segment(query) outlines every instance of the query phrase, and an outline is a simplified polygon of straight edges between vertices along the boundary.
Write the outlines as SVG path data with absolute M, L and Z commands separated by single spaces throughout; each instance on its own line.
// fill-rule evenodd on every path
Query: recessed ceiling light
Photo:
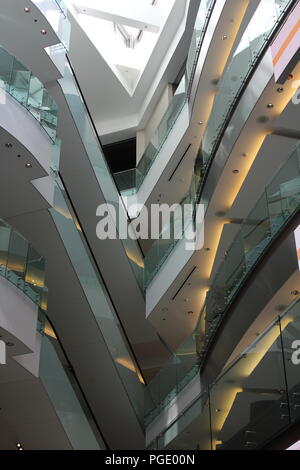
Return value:
M 288 79 L 288 80 L 292 80 L 294 77 L 294 75 L 293 74 L 289 74 Z
M 25 13 L 30 13 L 31 11 L 32 10 L 28 7 L 25 7 L 24 10 Z
M 199 121 L 198 124 L 200 126 L 204 124 L 204 122 L 203 121 Z
M 189 311 L 188 314 L 189 316 L 194 315 L 194 312 L 193 311 Z
M 18 154 L 17 157 L 20 158 L 21 158 L 21 154 Z
M 42 29 L 41 32 L 42 35 L 46 35 L 47 33 L 48 32 L 44 29 Z
M 291 295 L 296 296 L 298 296 L 300 293 L 298 290 L 293 290 L 292 292 L 291 290 Z
M 6 142 L 5 147 L 11 149 L 13 146 L 13 144 L 11 143 L 7 143 Z
M 278 89 L 277 87 L 277 92 L 279 93 L 283 93 L 284 89 L 283 87 L 279 87 Z
M 274 108 L 274 104 L 270 103 L 267 105 L 267 108 L 271 109 Z
M 233 174 L 238 174 L 239 172 L 239 170 L 235 169 L 237 170 L 233 170 Z
M 27 168 L 32 168 L 32 164 L 30 163 L 26 163 L 25 166 Z
M 247 157 L 247 153 L 242 153 L 242 157 L 245 158 Z
M 228 39 L 228 36 L 227 35 L 223 35 L 223 38 L 221 39 L 226 40 Z

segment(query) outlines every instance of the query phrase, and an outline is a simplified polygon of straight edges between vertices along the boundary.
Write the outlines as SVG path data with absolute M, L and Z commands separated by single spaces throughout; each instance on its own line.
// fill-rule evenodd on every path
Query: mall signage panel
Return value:
M 298 1 L 296 6 L 289 16 L 287 20 L 272 44 L 271 49 L 273 59 L 274 73 L 276 82 L 282 84 L 286 81 L 300 59 L 300 1 Z

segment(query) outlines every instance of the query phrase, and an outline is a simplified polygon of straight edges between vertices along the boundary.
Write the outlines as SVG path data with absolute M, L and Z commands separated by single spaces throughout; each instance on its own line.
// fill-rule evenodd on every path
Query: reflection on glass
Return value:
M 289 418 L 287 412 L 284 416 L 283 404 L 287 401 L 283 359 L 281 350 L 280 327 L 278 323 L 258 339 L 233 366 L 220 377 L 211 389 L 212 443 L 213 450 L 254 449 L 268 440 L 271 431 L 275 434 L 289 424 Z
M 259 199 L 250 213 L 240 225 L 240 229 L 232 244 L 229 248 L 223 261 L 213 280 L 210 288 L 207 293 L 205 304 L 203 310 L 199 316 L 199 321 L 194 333 L 185 341 L 194 344 L 195 354 L 184 377 L 177 373 L 175 381 L 169 376 L 169 390 L 163 389 L 166 393 L 166 397 L 162 400 L 157 394 L 157 389 L 161 389 L 160 383 L 164 375 L 169 373 L 170 362 L 178 358 L 179 349 L 170 360 L 159 372 L 149 385 L 152 392 L 152 399 L 147 409 L 149 422 L 154 418 L 178 392 L 196 374 L 208 351 L 212 340 L 225 316 L 228 307 L 237 294 L 240 287 L 270 244 L 278 233 L 296 212 L 300 207 L 300 145 L 298 144 L 288 159 L 278 171 Z M 146 258 L 146 270 L 148 259 Z
M 58 178 L 55 182 L 54 203 L 53 208 L 49 209 L 50 213 L 62 239 L 84 293 L 97 322 L 111 356 L 138 418 L 143 422 L 144 402 L 143 381 L 139 370 L 132 354 L 129 346 L 124 336 L 122 327 L 112 305 L 100 278 L 93 265 L 81 237 L 81 229 L 77 221 L 70 211 L 65 198 L 64 188 L 61 182 Z
M 182 417 L 173 424 L 158 440 L 158 450 L 211 450 L 210 417 L 210 409 L 209 396 L 207 392 L 204 392 L 187 411 L 184 412 Z
M 40 359 L 40 363 L 39 376 L 43 384 L 74 450 L 96 450 L 105 449 L 103 441 L 87 408 L 83 397 L 78 387 L 76 387 L 77 382 L 71 374 L 69 365 L 66 361 L 62 351 L 54 333 L 49 324 L 46 329 L 46 335 L 43 335 Z
M 0 275 L 4 277 L 21 290 L 35 303 L 45 310 L 46 310 L 47 289 L 45 285 L 45 259 L 41 257 L 22 235 L 14 230 L 2 220 L 0 220 Z
M 300 322 L 300 300 L 297 300 L 242 353 L 220 375 L 216 380 L 155 442 L 159 449 L 186 450 L 194 449 L 203 450 L 257 450 L 262 448 L 271 440 L 300 419 L 300 387 L 299 364 L 299 344 Z
M 50 138 L 54 143 L 56 138 L 57 123 L 58 109 L 56 104 L 42 84 L 37 78 L 33 76 L 29 70 L 19 61 L 2 48 L 0 46 L 0 87 L 8 93 L 28 110 L 33 117 L 39 122 Z
M 196 182 L 196 196 L 193 201 L 198 202 L 208 169 L 221 135 L 236 101 L 240 97 L 242 89 L 247 78 L 254 69 L 261 57 L 260 55 L 286 10 L 291 3 L 291 0 L 262 0 L 259 5 L 248 26 L 235 53 L 228 66 L 221 80 L 218 91 L 215 98 L 213 107 L 202 142 L 199 154 L 196 163 L 189 194 L 193 191 Z M 155 243 L 152 250 L 146 260 L 146 276 L 145 278 L 146 288 L 177 244 L 170 243 L 167 255 L 160 259 L 160 254 Z M 250 107 L 245 112 L 244 119 L 246 119 L 251 111 Z M 282 190 L 288 191 L 289 188 L 283 186 Z M 265 242 L 262 240 L 261 248 Z M 293 184 L 299 184 L 296 180 Z M 206 200 L 201 202 L 206 204 Z
M 190 96 L 191 86 L 193 81 L 195 70 L 207 24 L 209 20 L 211 12 L 215 4 L 215 0 L 201 0 L 195 23 L 194 29 L 188 55 L 185 72 L 181 80 L 174 93 L 173 98 L 170 104 L 148 144 L 135 170 L 135 176 L 130 182 L 135 186 L 128 187 L 128 178 L 124 192 L 124 196 L 134 194 L 141 186 L 155 160 L 176 122 L 185 104 Z M 117 174 L 116 182 L 121 184 L 119 188 L 123 195 L 123 177 Z
M 120 219 L 126 228 L 128 224 L 128 215 L 122 199 L 119 193 L 104 156 L 101 145 L 90 118 L 70 67 L 66 67 L 64 77 L 60 82 L 70 109 L 83 143 L 85 150 L 106 202 L 114 207 L 116 211 L 116 228 L 119 229 Z M 136 278 L 141 288 L 143 288 L 143 273 L 144 261 L 142 253 L 136 240 L 128 238 L 121 241 L 122 242 L 130 264 Z

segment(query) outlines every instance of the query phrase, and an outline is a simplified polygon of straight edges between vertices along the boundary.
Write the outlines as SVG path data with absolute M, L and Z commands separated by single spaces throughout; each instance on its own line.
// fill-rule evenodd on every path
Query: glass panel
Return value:
M 10 82 L 9 93 L 19 102 L 25 106 L 27 106 L 27 102 L 28 98 L 30 83 L 31 76 L 31 72 L 27 70 L 25 66 L 19 62 L 16 58 L 14 58 L 13 65 Z
M 158 444 L 158 449 L 171 450 L 209 450 L 212 445 L 212 450 L 255 450 L 260 449 L 291 425 L 300 420 L 300 382 L 299 378 L 300 354 L 300 299 L 290 305 L 286 311 L 274 322 L 230 365 L 221 374 L 208 390 L 204 391 L 199 397 L 153 444 Z
M 227 307 L 240 287 L 246 276 L 260 258 L 263 252 L 273 240 L 278 232 L 300 206 L 299 148 L 299 143 L 289 158 L 275 176 L 255 205 L 249 216 L 240 224 L 240 230 L 228 251 L 226 256 L 217 273 L 207 294 L 204 308 L 195 331 L 177 351 L 174 355 L 177 359 L 177 376 L 172 385 L 169 375 L 168 394 L 182 389 L 191 379 L 197 371 L 207 352 L 210 344 L 226 312 Z M 146 258 L 145 272 L 147 277 L 146 282 L 157 272 L 158 260 L 161 255 L 159 243 L 155 242 Z M 181 373 L 181 350 L 185 348 L 185 344 L 191 353 L 190 371 Z M 159 373 L 152 382 L 161 381 Z M 158 402 L 159 398 L 152 396 L 154 404 Z M 161 368 L 160 374 L 164 373 L 165 368 Z M 152 411 L 152 417 L 158 411 Z M 170 360 L 165 367 L 169 366 Z M 163 406 L 160 401 L 159 407 Z
M 185 77 L 183 77 L 182 81 L 177 90 L 169 107 L 163 117 L 155 133 L 147 147 L 137 167 L 137 189 L 139 189 L 143 181 L 161 148 L 174 125 L 181 111 L 186 99 L 185 88 Z
M 144 287 L 148 287 L 151 282 L 165 261 L 169 256 L 179 241 L 183 239 L 186 232 L 190 227 L 193 222 L 193 212 L 192 208 L 195 200 L 194 185 L 192 182 L 189 192 L 180 203 L 180 209 L 176 210 L 171 214 L 171 218 L 163 225 L 159 239 L 153 241 L 152 245 L 145 257 L 144 283 Z M 195 181 L 194 174 L 193 176 L 193 181 Z
M 251 269 L 254 264 L 270 241 L 271 237 L 270 217 L 266 192 L 264 193 L 241 227 L 241 233 L 244 240 L 246 261 L 247 270 Z
M 5 277 L 6 276 L 6 272 L 8 257 L 10 239 L 11 233 L 11 229 L 4 221 L 0 220 L 0 274 Z
M 238 449 L 253 450 L 263 445 L 270 437 L 289 425 L 289 416 L 287 408 L 287 395 L 279 324 L 277 323 L 268 330 L 216 381 L 211 390 L 212 441 L 214 450 L 234 450 Z
M 21 290 L 35 303 L 39 305 L 45 312 L 47 308 L 47 289 L 44 283 L 45 277 L 45 259 L 38 254 L 22 235 L 12 229 L 10 226 L 0 219 L 0 274 Z
M 136 192 L 136 168 L 117 173 L 114 174 L 114 178 L 117 186 L 122 196 L 130 196 L 135 194 Z
M 36 77 L 32 76 L 31 77 L 29 87 L 29 91 L 28 102 L 27 107 L 31 114 L 39 121 L 41 120 L 41 110 L 43 103 L 43 99 L 44 89 L 41 83 Z
M 55 339 L 51 340 L 45 336 L 42 339 L 39 376 L 46 390 L 58 416 L 66 432 L 74 450 L 100 450 L 100 447 L 87 418 L 76 395 L 68 376 L 61 363 L 54 346 Z
M 55 0 L 55 1 L 61 10 L 64 14 L 66 16 L 67 16 L 68 10 L 63 0 Z
M 10 238 L 8 258 L 7 264 L 7 268 L 8 272 L 7 277 L 12 283 L 19 287 L 24 286 L 26 267 L 28 248 L 28 243 L 26 239 L 18 233 L 12 230 Z
M 0 88 L 4 89 L 30 112 L 35 119 L 39 121 L 51 139 L 55 141 L 56 136 L 58 109 L 56 104 L 42 84 L 24 65 L 2 48 L 0 48 Z
M 260 58 L 260 54 L 269 39 L 271 34 L 278 25 L 279 20 L 292 0 L 284 0 L 280 2 L 273 0 L 261 0 L 261 1 L 247 28 L 235 53 L 221 80 L 210 117 L 207 126 L 198 158 L 202 168 L 206 168 L 213 155 L 215 146 L 226 123 L 229 114 L 235 102 L 240 96 L 241 89 L 250 73 Z M 252 109 L 245 109 L 245 120 Z
M 29 245 L 27 260 L 26 273 L 25 279 L 27 286 L 27 295 L 39 302 L 40 298 L 43 305 L 45 301 L 43 294 L 45 290 L 45 273 L 46 265 L 45 260 L 33 247 Z
M 210 407 L 208 394 L 204 393 L 188 410 L 184 412 L 182 416 L 158 439 L 158 449 L 173 450 L 211 450 L 210 427 Z
M 300 346 L 300 302 L 298 301 L 291 306 L 287 313 L 283 315 L 281 319 L 282 341 L 284 350 L 285 364 L 287 379 L 291 417 L 292 421 L 294 422 L 300 419 L 300 381 L 299 366 L 300 368 L 299 360 L 300 356 L 299 352 Z
M 275 234 L 281 227 L 284 222 L 292 215 L 299 205 L 300 199 L 300 181 L 299 162 L 298 157 L 299 147 L 297 147 L 286 164 L 282 167 L 267 189 L 268 205 L 270 214 L 272 234 Z
M 54 201 L 53 208 L 49 210 L 59 232 L 78 278 L 93 313 L 97 321 L 102 334 L 113 361 L 131 401 L 132 405 L 136 412 L 138 418 L 143 422 L 144 409 L 143 380 L 134 359 L 129 346 L 123 334 L 122 326 L 121 326 L 100 279 L 90 260 L 89 255 L 81 238 L 81 230 L 76 219 L 74 219 L 67 205 L 61 182 L 57 180 L 55 186 Z
M 52 140 L 55 140 L 56 134 L 57 125 L 58 117 L 58 109 L 56 104 L 46 89 L 43 89 L 43 98 L 41 110 L 41 122 L 43 127 Z
M 12 75 L 14 58 L 8 52 L 1 48 L 0 49 L 0 74 L 1 88 L 5 89 L 8 93 L 9 92 L 9 88 L 11 81 L 11 77 Z

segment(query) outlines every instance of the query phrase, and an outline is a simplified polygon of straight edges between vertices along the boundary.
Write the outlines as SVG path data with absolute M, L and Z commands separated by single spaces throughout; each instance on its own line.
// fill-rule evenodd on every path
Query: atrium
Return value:
M 103 463 L 128 466 L 196 464 L 200 451 L 300 450 L 300 21 L 300 0 L 0 0 L 0 143 L 2 167 L 0 179 L 0 450 L 21 451 L 85 450 L 103 452 Z

